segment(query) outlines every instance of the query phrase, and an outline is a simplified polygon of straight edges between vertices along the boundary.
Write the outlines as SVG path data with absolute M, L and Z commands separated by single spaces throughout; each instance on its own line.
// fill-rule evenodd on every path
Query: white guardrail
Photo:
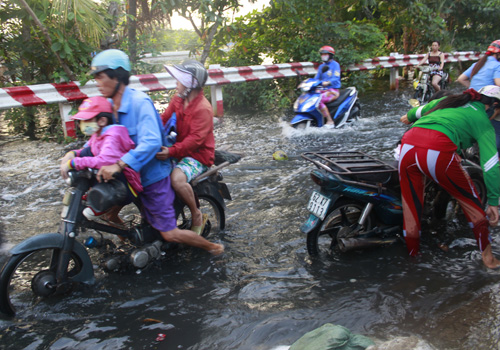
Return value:
M 91 80 L 83 86 L 78 82 L 43 84 L 0 88 L 0 110 L 4 109 L 42 105 L 54 103 L 59 103 L 62 122 L 65 136 L 75 136 L 74 122 L 70 120 L 69 116 L 72 106 L 70 102 L 79 101 L 99 94 L 95 81 Z M 300 63 L 288 63 L 269 65 L 223 68 L 217 65 L 210 66 L 208 79 L 206 85 L 211 87 L 211 98 L 216 116 L 223 116 L 223 108 L 222 85 L 260 80 L 286 78 L 299 76 L 307 76 L 316 75 L 318 64 L 310 62 L 302 62 Z M 391 68 L 391 89 L 397 88 L 398 67 L 413 66 L 417 64 L 423 59 L 424 55 L 407 55 L 391 54 L 391 56 L 369 59 L 342 69 L 348 72 L 387 68 Z M 129 86 L 142 91 L 149 92 L 175 89 L 176 81 L 167 73 L 131 76 Z M 445 55 L 445 62 L 453 62 L 478 60 L 481 53 L 473 52 L 453 52 Z

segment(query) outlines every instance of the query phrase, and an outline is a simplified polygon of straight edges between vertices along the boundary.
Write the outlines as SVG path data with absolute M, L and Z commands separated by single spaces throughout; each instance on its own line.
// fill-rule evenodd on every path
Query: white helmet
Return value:
M 489 85 L 482 87 L 478 92 L 482 95 L 490 97 L 498 100 L 499 103 L 500 101 L 500 87 L 496 85 Z

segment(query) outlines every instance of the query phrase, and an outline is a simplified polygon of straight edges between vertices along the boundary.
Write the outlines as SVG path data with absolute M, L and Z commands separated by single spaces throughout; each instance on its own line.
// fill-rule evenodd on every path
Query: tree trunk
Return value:
M 217 32 L 218 24 L 214 23 L 212 27 L 209 28 L 208 34 L 205 38 L 204 43 L 202 54 L 200 58 L 200 63 L 204 64 L 209 55 L 212 42 L 214 37 Z
M 20 3 L 21 7 L 25 9 L 32 18 L 35 23 L 41 31 L 46 40 L 48 44 L 48 49 L 53 52 L 60 64 L 63 69 L 70 80 L 76 80 L 76 77 L 67 65 L 66 65 L 57 52 L 52 51 L 52 41 L 49 35 L 48 31 L 40 21 L 25 0 L 16 0 Z
M 129 51 L 129 57 L 133 67 L 134 67 L 137 60 L 137 40 L 136 36 L 137 28 L 137 23 L 136 19 L 137 15 L 137 0 L 129 0 L 128 5 L 128 13 L 129 15 L 127 19 L 128 27 Z M 133 70 L 135 74 L 135 67 Z
M 36 108 L 31 106 L 23 109 L 24 118 L 24 135 L 29 137 L 30 140 L 36 140 L 36 131 L 37 125 L 35 113 Z M 25 42 L 30 42 L 31 38 L 30 31 L 30 24 L 27 18 L 24 18 L 22 24 L 22 37 Z M 25 82 L 33 82 L 33 76 L 30 69 L 23 69 L 21 75 L 21 79 Z

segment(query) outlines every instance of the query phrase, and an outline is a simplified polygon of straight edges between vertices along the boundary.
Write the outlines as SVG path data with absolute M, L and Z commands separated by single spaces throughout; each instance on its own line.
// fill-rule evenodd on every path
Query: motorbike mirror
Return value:
M 323 73 L 324 73 L 329 70 L 329 66 L 325 65 L 324 67 L 323 65 L 322 72 Z
M 411 99 L 407 102 L 411 105 L 409 106 L 416 107 L 420 106 L 420 102 L 416 99 Z

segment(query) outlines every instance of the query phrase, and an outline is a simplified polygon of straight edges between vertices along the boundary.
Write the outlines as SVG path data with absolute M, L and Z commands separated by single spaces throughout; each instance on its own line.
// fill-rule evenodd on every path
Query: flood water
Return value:
M 325 264 L 311 263 L 306 250 L 306 238 L 298 229 L 308 216 L 305 206 L 315 186 L 308 176 L 313 167 L 300 157 L 301 152 L 321 150 L 359 150 L 389 161 L 392 157 L 392 149 L 407 128 L 398 120 L 409 108 L 410 86 L 403 84 L 398 91 L 387 91 L 389 82 L 384 80 L 361 94 L 362 119 L 354 125 L 340 130 L 316 130 L 296 131 L 287 125 L 292 115 L 246 114 L 227 114 L 222 124 L 215 127 L 217 147 L 231 145 L 233 151 L 246 154 L 241 161 L 223 170 L 224 179 L 232 192 L 233 201 L 227 203 L 227 223 L 225 231 L 209 239 L 224 243 L 227 252 L 218 258 L 193 248 L 165 259 L 160 268 L 122 273 L 107 273 L 96 267 L 97 284 L 90 287 L 80 286 L 70 296 L 41 302 L 33 311 L 19 313 L 13 320 L 0 316 L 0 349 L 238 349 L 267 350 L 282 345 L 290 345 L 305 333 L 327 323 L 339 324 L 379 342 L 401 337 L 415 336 L 436 349 L 500 349 L 500 272 L 484 269 L 471 231 L 460 222 L 451 222 L 423 233 L 422 256 L 413 260 L 408 257 L 403 243 L 384 248 L 338 255 Z M 58 159 L 64 152 L 63 145 L 26 141 L 4 137 L 0 139 L 0 214 L 3 232 L 3 260 L 9 247 L 37 233 L 56 232 L 65 186 L 58 174 Z M 450 249 L 445 253 L 437 247 L 437 237 L 445 231 Z M 289 161 L 274 161 L 271 155 L 277 150 L 283 150 L 289 156 Z M 500 254 L 499 228 L 493 231 L 493 250 Z M 156 341 L 160 333 L 165 335 L 165 340 Z

